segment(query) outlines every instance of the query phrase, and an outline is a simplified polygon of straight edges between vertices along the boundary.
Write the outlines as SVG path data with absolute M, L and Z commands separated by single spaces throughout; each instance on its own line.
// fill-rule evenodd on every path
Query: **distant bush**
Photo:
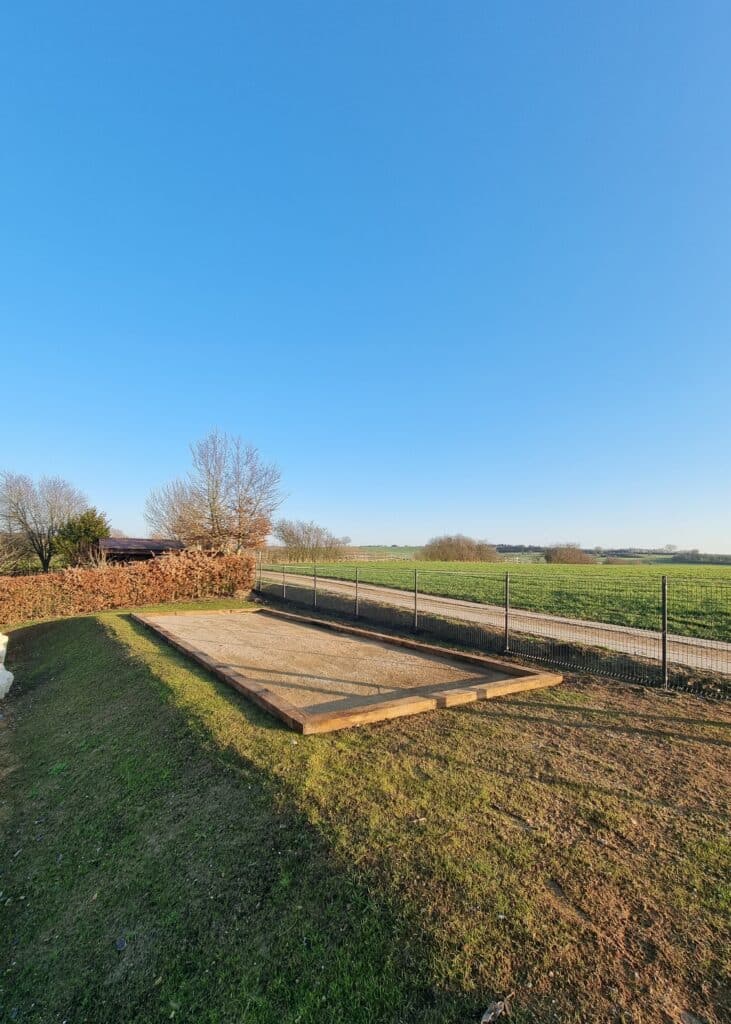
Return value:
M 461 534 L 448 535 L 432 538 L 421 550 L 418 557 L 430 561 L 451 561 L 496 562 L 500 560 L 498 553 L 494 546 L 484 541 L 480 541 Z
M 245 594 L 251 590 L 254 577 L 254 561 L 250 555 L 209 555 L 199 551 L 187 551 L 140 562 L 107 565 L 97 568 L 72 568 L 56 573 L 4 578 L 0 590 L 0 625 L 14 625 L 35 619 L 92 613 L 114 608 Z
M 554 564 L 592 564 L 596 562 L 595 557 L 582 550 L 578 545 L 556 545 L 545 550 L 545 558 L 546 562 Z

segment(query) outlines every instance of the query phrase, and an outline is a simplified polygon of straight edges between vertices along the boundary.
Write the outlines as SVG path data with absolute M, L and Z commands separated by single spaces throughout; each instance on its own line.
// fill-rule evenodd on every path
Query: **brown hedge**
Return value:
M 109 609 L 184 600 L 245 595 L 250 591 L 254 578 L 254 559 L 247 555 L 215 556 L 196 551 L 190 551 L 177 554 L 170 554 L 143 562 L 107 565 L 99 568 L 68 569 L 61 572 L 21 577 L 0 577 L 0 627 L 37 619 L 91 613 Z

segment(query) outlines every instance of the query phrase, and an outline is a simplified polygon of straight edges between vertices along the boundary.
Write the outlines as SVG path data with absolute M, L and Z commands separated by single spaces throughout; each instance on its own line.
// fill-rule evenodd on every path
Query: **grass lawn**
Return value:
M 729 781 L 731 709 L 686 697 L 579 679 L 557 688 L 318 737 L 297 737 L 129 620 L 123 612 L 31 625 L 11 632 L 9 661 L 18 681 L 0 709 L 0 1021 L 89 1024 L 168 1020 L 215 1024 L 448 1024 L 477 1022 L 488 1003 L 514 990 L 514 1022 L 678 1022 L 682 1010 L 712 1024 L 729 1018 Z
M 511 579 L 511 604 L 516 608 L 625 626 L 661 630 L 661 576 L 669 576 L 669 628 L 672 633 L 731 642 L 731 567 L 707 566 L 627 564 L 623 566 L 589 565 L 553 565 L 542 563 L 484 563 L 405 561 L 362 562 L 340 562 L 317 566 L 318 576 L 354 580 L 357 567 L 360 582 L 413 590 L 415 570 L 420 592 L 500 605 L 504 602 L 504 574 L 509 571 Z M 287 566 L 287 573 L 312 573 L 312 564 Z M 275 565 L 271 569 L 279 573 L 283 567 Z

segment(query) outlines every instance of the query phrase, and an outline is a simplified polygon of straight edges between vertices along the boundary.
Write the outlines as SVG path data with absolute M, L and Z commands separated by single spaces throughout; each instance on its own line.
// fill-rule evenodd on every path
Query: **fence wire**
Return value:
M 574 574 L 538 571 L 534 573 L 479 573 L 345 565 L 341 563 L 331 566 L 264 564 L 257 569 L 256 589 L 267 598 L 342 618 L 355 619 L 398 632 L 409 632 L 479 650 L 545 663 L 563 669 L 611 677 L 630 682 L 693 691 L 725 700 L 731 693 L 731 580 L 674 576 L 621 577 L 610 573 Z

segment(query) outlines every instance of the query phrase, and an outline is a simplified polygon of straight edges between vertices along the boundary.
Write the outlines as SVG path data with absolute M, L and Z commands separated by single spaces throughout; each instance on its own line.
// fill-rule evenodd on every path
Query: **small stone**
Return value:
M 118 952 L 123 951 L 127 947 L 127 943 L 124 937 L 119 937 L 115 943 L 115 947 Z

